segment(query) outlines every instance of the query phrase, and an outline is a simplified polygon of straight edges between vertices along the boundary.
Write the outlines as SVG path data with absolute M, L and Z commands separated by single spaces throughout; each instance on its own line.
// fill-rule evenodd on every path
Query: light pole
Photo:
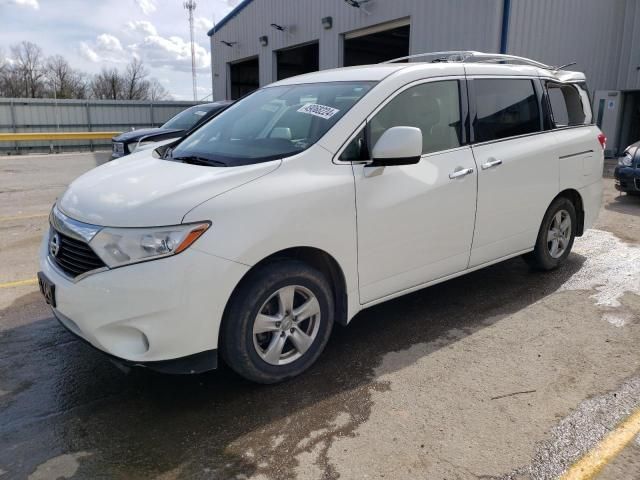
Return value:
M 194 22 L 193 13 L 196 8 L 196 2 L 193 0 L 186 0 L 183 4 L 184 8 L 188 11 L 188 17 L 190 29 L 190 43 L 191 49 L 192 71 L 192 75 L 193 97 L 194 101 L 197 101 L 197 86 L 196 73 L 195 54 L 194 31 Z

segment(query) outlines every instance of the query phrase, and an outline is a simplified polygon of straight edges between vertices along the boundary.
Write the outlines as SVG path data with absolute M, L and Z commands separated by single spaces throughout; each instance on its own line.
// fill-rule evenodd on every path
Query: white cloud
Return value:
M 35 10 L 39 10 L 40 6 L 38 0 L 10 0 L 8 3 L 13 4 L 18 6 L 31 8 Z
M 194 19 L 194 25 L 196 30 L 205 31 L 205 32 L 210 30 L 213 26 L 213 22 L 207 18 L 205 17 L 198 17 Z
M 157 35 L 158 33 L 156 28 L 151 22 L 144 20 L 139 20 L 135 21 L 131 21 L 127 23 L 127 27 L 132 30 L 139 33 L 147 35 Z
M 104 62 L 121 63 L 129 61 L 132 57 L 132 54 L 124 49 L 119 39 L 112 34 L 102 33 L 96 37 L 95 41 L 90 43 L 84 42 L 80 42 L 80 55 L 91 62 Z
M 159 35 L 154 25 L 146 21 L 134 21 L 128 23 L 127 27 L 132 31 L 138 34 L 138 41 L 123 45 L 120 39 L 111 34 L 105 33 L 99 34 L 93 42 L 80 42 L 80 54 L 86 59 L 94 63 L 100 62 L 121 63 L 126 63 L 135 57 L 140 59 L 151 68 L 168 68 L 175 71 L 185 72 L 191 70 L 191 47 L 189 41 L 179 36 L 172 36 L 166 37 Z M 200 69 L 207 69 L 210 65 L 210 56 L 206 48 L 196 43 L 195 48 L 196 67 Z
M 84 58 L 90 61 L 95 63 L 100 61 L 100 56 L 85 42 L 81 42 L 80 45 L 80 55 Z
M 0 48 L 0 68 L 4 65 L 12 65 L 14 62 L 14 60 L 5 54 L 4 55 L 4 51 Z
M 176 70 L 183 71 L 191 70 L 191 51 L 190 42 L 178 36 L 171 36 L 167 38 L 157 35 L 150 35 L 145 37 L 143 41 L 129 46 L 133 52 L 137 53 L 144 62 L 148 63 L 152 66 L 163 66 L 170 67 Z M 206 49 L 200 45 L 195 44 L 195 59 L 197 68 L 206 68 L 210 66 L 210 56 Z
M 155 0 L 135 0 L 136 3 L 145 15 L 149 15 L 154 12 L 155 12 L 157 8 Z
M 98 36 L 96 40 L 97 48 L 102 51 L 107 52 L 119 52 L 123 50 L 120 40 L 116 37 L 110 34 L 103 33 Z

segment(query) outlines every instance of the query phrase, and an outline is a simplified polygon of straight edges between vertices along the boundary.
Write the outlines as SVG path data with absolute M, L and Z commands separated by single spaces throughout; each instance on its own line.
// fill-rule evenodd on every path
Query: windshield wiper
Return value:
M 172 160 L 176 161 L 180 161 L 184 163 L 196 165 L 213 166 L 227 167 L 227 164 L 223 162 L 211 159 L 205 157 L 199 156 L 193 155 L 195 156 L 173 157 L 172 156 Z

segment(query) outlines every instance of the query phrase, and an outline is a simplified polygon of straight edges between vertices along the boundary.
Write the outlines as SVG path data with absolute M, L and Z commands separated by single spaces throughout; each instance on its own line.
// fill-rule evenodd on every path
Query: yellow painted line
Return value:
M 22 215 L 12 216 L 0 217 L 0 222 L 4 222 L 11 221 L 21 220 L 37 218 L 48 217 L 49 213 L 43 213 L 39 214 L 32 214 Z
M 5 141 L 54 140 L 88 140 L 109 139 L 120 134 L 122 132 L 29 132 L 27 133 L 0 133 L 0 142 Z
M 561 480 L 591 480 L 628 445 L 640 432 L 640 408 L 621 423 L 611 432 L 593 449 L 577 462 L 571 466 L 561 478 Z
M 0 283 L 0 289 L 3 288 L 11 288 L 30 285 L 36 285 L 38 282 L 37 278 L 32 278 L 30 279 L 22 280 L 3 283 Z

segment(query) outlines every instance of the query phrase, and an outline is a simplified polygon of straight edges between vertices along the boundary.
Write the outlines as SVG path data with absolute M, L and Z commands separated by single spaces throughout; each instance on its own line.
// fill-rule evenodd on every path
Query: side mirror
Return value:
M 383 133 L 373 148 L 372 154 L 373 162 L 369 166 L 384 166 L 405 165 L 414 164 L 419 162 L 422 154 L 423 140 L 420 128 L 405 126 L 396 126 L 388 129 Z

